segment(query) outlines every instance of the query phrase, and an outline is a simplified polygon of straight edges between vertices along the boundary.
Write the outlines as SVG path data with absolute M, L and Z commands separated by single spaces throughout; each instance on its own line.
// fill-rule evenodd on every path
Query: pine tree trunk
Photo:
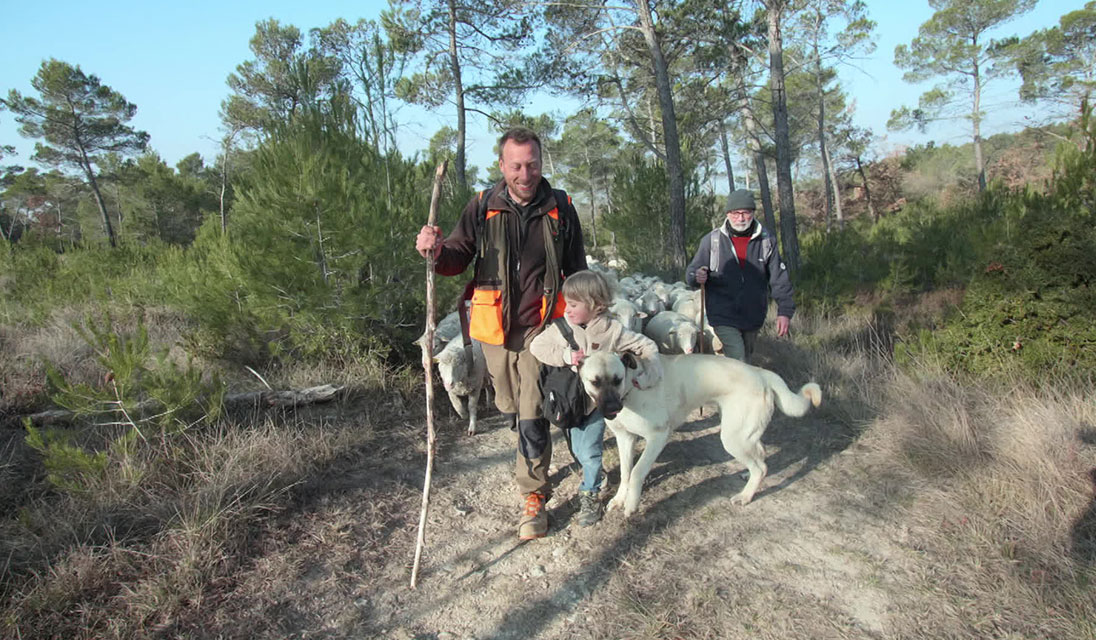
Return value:
M 597 249 L 597 243 L 596 220 L 597 214 L 596 191 L 593 178 L 593 168 L 589 153 L 589 146 L 585 144 L 583 148 L 586 166 L 589 173 L 589 178 L 587 183 L 590 196 L 591 218 L 591 229 L 592 245 L 593 249 Z
M 117 242 L 115 232 L 107 211 L 105 203 L 93 171 L 85 154 L 83 157 L 83 167 L 87 181 L 92 190 L 98 208 L 102 218 L 105 234 L 106 232 L 111 248 L 117 247 Z
M 730 152 L 729 147 L 725 122 L 722 121 L 719 123 L 721 148 L 727 176 L 729 189 L 728 193 L 735 191 L 735 183 Z
M 668 175 L 670 204 L 670 248 L 671 266 L 675 270 L 683 273 L 688 261 L 685 249 L 685 208 L 684 181 L 680 145 L 677 128 L 671 87 L 665 59 L 655 30 L 651 13 L 646 0 L 637 0 L 636 4 L 644 37 L 651 53 L 661 112 L 666 155 L 666 170 Z
M 981 112 L 980 114 L 981 88 L 981 81 L 978 63 L 975 63 L 973 77 L 973 107 L 971 115 L 973 132 L 973 143 L 979 191 L 985 191 L 986 187 L 986 178 L 982 146 L 982 139 L 980 134 Z
M 230 157 L 233 141 L 237 133 L 237 130 L 231 130 L 222 140 L 221 186 L 219 196 L 219 212 L 222 235 L 227 234 L 227 216 L 226 203 L 227 185 L 229 180 L 230 162 Z
M 766 228 L 775 234 L 780 235 L 777 228 L 767 172 L 766 161 L 761 149 L 761 144 L 757 134 L 757 124 L 755 115 L 751 104 L 745 93 L 745 89 L 740 80 L 740 91 L 742 96 L 746 128 L 751 148 L 754 165 L 757 176 Z
M 763 154 L 760 150 L 758 142 L 758 148 L 754 154 L 754 162 L 758 178 L 759 190 L 764 211 L 765 226 L 774 234 L 782 236 L 782 232 L 778 227 L 776 223 L 775 210 L 772 199 L 771 188 L 767 169 L 766 160 Z
M 875 208 L 870 189 L 869 182 L 862 164 L 860 155 L 858 153 L 855 158 L 857 169 L 862 181 L 869 213 L 874 223 L 879 220 L 878 212 Z
M 793 277 L 797 272 L 800 260 L 795 215 L 794 196 L 791 169 L 791 156 L 783 58 L 781 28 L 782 14 L 785 6 L 783 0 L 771 0 L 765 4 L 768 8 L 768 45 L 770 57 L 770 76 L 773 101 L 775 143 L 776 147 L 776 166 L 778 189 L 778 204 L 780 212 L 781 242 L 784 260 Z
M 828 169 L 828 173 L 827 178 L 832 187 L 831 189 L 834 200 L 834 211 L 837 223 L 839 227 L 843 227 L 844 222 L 843 215 L 843 210 L 841 200 L 841 192 L 835 167 L 828 147 L 824 155 Z
M 9 255 L 14 253 L 14 245 L 12 241 L 12 237 L 14 232 L 15 220 L 15 215 L 11 215 L 9 219 L 9 227 L 6 232 L 0 219 L 0 237 L 5 241 L 8 246 Z
M 817 133 L 822 169 L 822 180 L 824 187 L 824 208 L 826 228 L 830 230 L 833 220 L 833 193 L 829 179 L 830 171 L 828 151 L 826 146 L 825 125 L 825 96 L 823 84 L 821 63 L 818 49 L 817 40 L 814 45 L 814 56 L 817 108 Z
M 227 187 L 227 161 L 227 155 L 223 161 L 223 166 L 221 174 L 222 181 L 219 196 L 219 212 L 222 234 L 227 234 L 227 220 L 225 204 L 225 198 Z
M 465 162 L 466 154 L 465 144 L 466 140 L 466 123 L 465 100 L 461 74 L 461 68 L 457 50 L 457 40 L 456 5 L 454 0 L 449 0 L 448 4 L 449 14 L 449 31 L 450 41 L 449 51 L 451 71 L 453 75 L 454 88 L 457 105 L 457 137 L 454 161 L 457 187 L 463 192 L 467 190 L 467 183 Z

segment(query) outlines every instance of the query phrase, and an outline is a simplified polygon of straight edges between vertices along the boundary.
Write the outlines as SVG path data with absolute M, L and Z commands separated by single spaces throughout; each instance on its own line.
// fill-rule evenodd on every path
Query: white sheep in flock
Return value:
M 691 354 L 696 350 L 698 337 L 700 331 L 696 324 L 683 315 L 672 311 L 663 311 L 652 318 L 645 327 L 644 334 L 654 340 L 662 354 Z
M 461 418 L 467 418 L 469 422 L 467 430 L 468 435 L 474 435 L 476 431 L 479 400 L 482 390 L 488 388 L 488 403 L 490 398 L 486 363 L 481 344 L 475 340 L 466 348 L 458 330 L 458 336 L 449 341 L 435 359 L 443 384 L 453 407 Z

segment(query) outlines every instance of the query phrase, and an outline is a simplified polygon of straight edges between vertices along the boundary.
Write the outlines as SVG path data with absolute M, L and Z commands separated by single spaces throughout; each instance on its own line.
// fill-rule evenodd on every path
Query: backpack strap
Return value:
M 485 230 L 486 222 L 486 215 L 489 198 L 488 195 L 488 190 L 481 190 L 478 195 L 478 207 L 475 222 L 477 253 L 478 257 L 483 257 L 486 250 Z
M 772 237 L 766 233 L 762 237 L 762 258 L 766 263 L 771 256 L 774 249 L 774 241 Z
M 563 208 L 562 203 L 565 201 L 568 207 L 573 208 L 571 197 L 563 190 L 557 189 L 552 189 L 553 195 L 556 202 L 557 208 L 560 212 L 559 217 L 560 240 L 559 245 L 561 247 L 566 245 L 571 233 L 572 229 L 571 221 L 562 213 Z
M 712 230 L 710 237 L 709 268 L 709 272 L 717 272 L 720 264 L 720 228 L 718 227 Z
M 573 332 L 568 323 L 564 317 L 559 317 L 553 321 L 566 341 L 573 351 L 579 351 L 581 349 L 575 340 Z
M 467 304 L 472 298 L 475 287 L 475 280 L 473 277 L 467 284 L 461 296 L 458 301 L 458 314 L 460 322 L 463 343 L 465 348 L 471 347 L 470 326 L 470 321 L 468 313 Z

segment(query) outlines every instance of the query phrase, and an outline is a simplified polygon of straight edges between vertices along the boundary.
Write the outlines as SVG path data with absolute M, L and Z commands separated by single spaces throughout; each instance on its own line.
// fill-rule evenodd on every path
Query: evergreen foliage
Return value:
M 187 170 L 175 172 L 155 154 L 145 154 L 135 163 L 130 163 L 118 169 L 118 180 L 125 189 L 119 189 L 118 204 L 125 222 L 119 230 L 121 236 L 144 242 L 156 239 L 171 244 L 185 245 L 192 242 L 203 217 L 216 211 L 217 203 L 201 168 L 201 157 L 194 154 L 182 165 Z
M 424 219 L 429 193 L 427 168 L 392 157 L 388 162 L 358 136 L 355 119 L 345 104 L 333 101 L 323 108 L 308 109 L 275 130 L 256 152 L 250 178 L 238 187 L 227 238 L 221 236 L 207 223 L 186 258 L 173 271 L 173 289 L 184 307 L 194 312 L 203 329 L 205 351 L 253 360 L 290 353 L 320 358 L 340 357 L 373 350 L 386 354 L 393 344 L 409 343 L 401 333 L 419 324 L 421 288 L 413 285 L 422 266 L 407 250 Z
M 911 356 L 931 348 L 954 370 L 990 375 L 1010 368 L 1037 375 L 1064 368 L 1085 376 L 1096 372 L 1096 201 L 1096 125 L 1088 113 L 1081 122 L 1086 131 L 1085 149 L 1063 146 L 1050 190 L 1044 194 L 1033 190 L 994 196 L 993 206 L 1000 214 L 986 231 L 987 242 L 979 248 L 980 269 L 975 271 L 958 314 L 942 329 L 930 335 L 922 333 L 907 351 Z
M 92 247 L 60 253 L 46 246 L 23 247 L 13 252 L 0 252 L 0 322 L 8 324 L 29 323 L 33 325 L 41 324 L 56 309 L 93 303 L 116 306 L 155 305 L 164 303 L 158 264 L 171 260 L 175 252 L 158 243 L 144 245 L 125 244 L 112 251 L 101 247 Z
M 1096 296 L 1093 292 L 1093 276 L 1096 272 L 1096 144 L 1096 128 L 1088 115 L 1082 121 L 1082 144 L 1061 146 L 1053 176 L 1044 193 L 1033 184 L 1021 190 L 1009 190 L 998 183 L 979 197 L 946 207 L 927 200 L 916 202 L 872 225 L 863 219 L 831 234 L 816 230 L 803 237 L 808 261 L 797 284 L 805 304 L 839 308 L 851 305 L 859 292 L 872 291 L 893 296 L 948 287 L 964 287 L 965 295 L 960 307 L 937 328 L 911 332 L 897 350 L 900 360 L 932 354 L 951 370 L 990 376 L 1008 370 L 1037 375 L 1061 366 L 1085 376 L 1096 372 Z
M 637 148 L 625 152 L 614 177 L 613 198 L 614 208 L 603 217 L 605 229 L 613 236 L 616 253 L 627 262 L 630 270 L 659 275 L 672 280 L 683 279 L 684 273 L 678 273 L 673 264 L 673 252 L 669 250 L 671 221 L 664 211 L 668 198 L 668 178 L 660 162 L 646 157 Z M 714 195 L 702 193 L 695 177 L 695 170 L 691 170 L 692 179 L 687 183 L 686 196 L 687 209 L 685 234 L 689 243 L 690 259 L 701 236 L 712 228 L 711 220 L 717 208 Z
M 41 97 L 24 96 L 12 89 L 7 99 L 0 102 L 15 114 L 23 136 L 40 139 L 35 146 L 34 160 L 48 165 L 73 168 L 80 171 L 96 198 L 105 233 L 112 247 L 118 243 L 98 183 L 98 168 L 107 154 L 127 155 L 145 149 L 150 136 L 125 124 L 135 116 L 137 108 L 119 93 L 101 83 L 98 77 L 84 73 L 80 68 L 55 59 L 43 62 L 32 84 Z
M 138 442 L 179 433 L 195 425 L 212 423 L 220 415 L 225 388 L 215 376 L 207 380 L 201 369 L 189 362 L 183 367 L 169 359 L 167 349 L 153 353 L 143 320 L 132 333 L 117 330 L 108 314 L 100 321 L 89 318 L 75 328 L 95 353 L 96 360 L 104 372 L 98 384 L 72 383 L 51 365 L 47 370 L 55 404 L 73 411 L 79 417 L 102 429 L 98 446 L 81 444 L 72 430 L 57 428 L 36 429 L 28 422 L 26 443 L 41 454 L 50 484 L 71 493 L 89 493 L 99 482 L 123 480 L 136 486 L 140 479 L 131 473 L 130 457 L 135 454 Z

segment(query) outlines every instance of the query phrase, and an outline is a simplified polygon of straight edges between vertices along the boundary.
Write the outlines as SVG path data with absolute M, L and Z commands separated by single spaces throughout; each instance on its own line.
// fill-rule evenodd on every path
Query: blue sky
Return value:
M 34 96 L 30 82 L 43 60 L 53 57 L 79 66 L 119 92 L 139 108 L 132 125 L 151 134 L 151 146 L 170 164 L 197 150 L 209 161 L 217 154 L 220 102 L 229 94 L 225 79 L 239 64 L 252 57 L 248 44 L 258 21 L 272 17 L 303 30 L 327 25 L 341 16 L 351 22 L 363 17 L 376 18 L 387 3 L 376 0 L 358 1 L 200 0 L 168 3 L 125 0 L 102 0 L 96 3 L 59 0 L 45 4 L 7 0 L 0 12 L 0 90 L 5 96 L 10 88 Z M 854 121 L 879 135 L 882 150 L 931 140 L 961 144 L 969 134 L 963 124 L 932 126 L 925 135 L 915 132 L 889 133 L 884 127 L 891 110 L 903 104 L 914 106 L 924 87 L 902 83 L 900 71 L 892 65 L 894 47 L 915 38 L 918 26 L 933 14 L 925 0 L 868 0 L 869 16 L 877 22 L 875 54 L 841 71 L 841 81 L 856 104 Z M 422 149 L 438 127 L 456 122 L 449 107 L 433 113 L 407 108 L 396 117 L 403 128 L 400 144 L 405 155 Z M 994 35 L 1026 35 L 1035 29 L 1055 25 L 1060 15 L 1082 7 L 1085 0 L 1042 0 L 1032 12 L 1009 24 Z M 482 166 L 492 161 L 492 138 L 482 117 L 470 118 L 469 162 Z M 28 165 L 34 143 L 19 136 L 12 114 L 0 110 L 0 144 L 16 145 L 18 161 Z M 1015 110 L 990 118 L 985 133 L 1016 129 L 1025 110 Z M 537 115 L 562 103 L 557 98 L 528 105 L 526 110 Z M 989 102 L 1014 101 L 1014 87 L 1001 85 Z

